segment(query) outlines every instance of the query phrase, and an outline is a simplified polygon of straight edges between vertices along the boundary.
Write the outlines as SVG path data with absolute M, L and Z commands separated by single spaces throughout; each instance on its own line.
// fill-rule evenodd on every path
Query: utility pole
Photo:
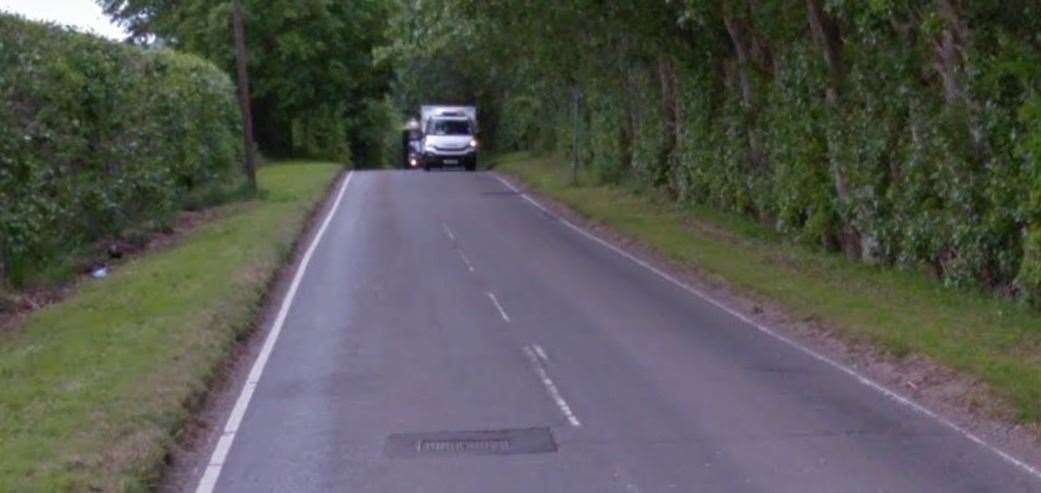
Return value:
M 241 0 L 233 0 L 233 27 L 236 51 L 238 93 L 242 117 L 243 139 L 245 154 L 245 170 L 251 191 L 257 192 L 255 149 L 247 64 L 247 53 L 245 39 L 245 33 Z

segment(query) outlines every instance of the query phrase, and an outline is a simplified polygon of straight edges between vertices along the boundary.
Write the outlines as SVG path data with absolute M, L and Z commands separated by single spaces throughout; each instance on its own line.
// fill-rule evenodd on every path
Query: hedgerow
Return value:
M 232 82 L 220 69 L 200 59 L 166 50 L 141 49 L 0 13 L 0 251 L 0 273 L 16 286 L 50 263 L 57 262 L 99 239 L 118 235 L 130 228 L 163 225 L 190 196 L 229 186 L 234 180 L 235 164 L 240 158 L 239 120 Z
M 794 238 L 845 253 L 850 259 L 909 269 L 929 269 L 947 285 L 977 287 L 1041 301 L 1041 11 L 1036 0 L 714 0 L 597 2 L 433 0 L 409 12 L 423 29 L 402 34 L 403 65 L 432 57 L 429 46 L 439 47 L 438 57 L 466 61 L 480 106 L 514 108 L 516 101 L 529 101 L 542 112 L 507 114 L 511 132 L 501 134 L 503 147 L 532 146 L 530 135 L 548 136 L 541 148 L 573 156 L 573 142 L 578 141 L 577 163 L 605 179 L 661 188 L 677 199 L 748 215 Z M 404 87 L 427 98 L 427 86 Z M 522 135 L 511 130 L 532 127 Z

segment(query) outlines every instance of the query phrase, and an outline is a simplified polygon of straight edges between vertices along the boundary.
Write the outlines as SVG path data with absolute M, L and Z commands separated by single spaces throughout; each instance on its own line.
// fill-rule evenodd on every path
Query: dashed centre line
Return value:
M 487 292 L 487 294 L 490 299 L 499 312 L 504 321 L 510 324 L 511 320 L 502 305 L 497 298 L 492 292 Z
M 442 224 L 444 233 L 448 239 L 452 242 L 455 249 L 468 271 L 472 273 L 476 271 L 475 267 L 466 255 L 462 248 L 459 245 L 456 236 L 448 224 L 443 221 Z
M 535 344 L 532 346 L 535 352 L 538 356 L 544 363 L 548 363 L 548 357 L 541 345 Z
M 522 349 L 533 369 L 553 401 L 571 426 L 576 427 L 581 427 L 581 423 L 551 378 L 545 365 L 545 351 L 538 345 L 526 346 Z
M 463 249 L 457 249 L 458 254 L 470 272 L 475 272 L 475 268 L 462 250 Z

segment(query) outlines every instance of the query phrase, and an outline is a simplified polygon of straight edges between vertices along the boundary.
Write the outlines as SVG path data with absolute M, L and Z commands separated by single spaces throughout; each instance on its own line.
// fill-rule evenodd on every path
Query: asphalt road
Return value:
M 774 338 L 542 212 L 488 173 L 356 172 L 311 259 L 281 330 L 238 426 L 229 431 L 230 452 L 210 468 L 218 492 L 307 491 L 426 492 L 980 492 L 1041 491 L 1037 478 L 937 421 L 858 382 L 856 378 Z

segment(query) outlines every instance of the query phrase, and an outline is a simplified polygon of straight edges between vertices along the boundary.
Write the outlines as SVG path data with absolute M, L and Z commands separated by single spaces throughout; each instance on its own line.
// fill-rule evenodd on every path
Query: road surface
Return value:
M 304 491 L 401 492 L 911 492 L 1041 491 L 1037 477 L 937 421 L 859 382 L 854 377 L 760 330 L 548 215 L 488 173 L 355 172 L 311 255 L 268 358 L 254 367 L 255 387 L 239 399 L 234 418 L 200 488 L 222 492 Z

